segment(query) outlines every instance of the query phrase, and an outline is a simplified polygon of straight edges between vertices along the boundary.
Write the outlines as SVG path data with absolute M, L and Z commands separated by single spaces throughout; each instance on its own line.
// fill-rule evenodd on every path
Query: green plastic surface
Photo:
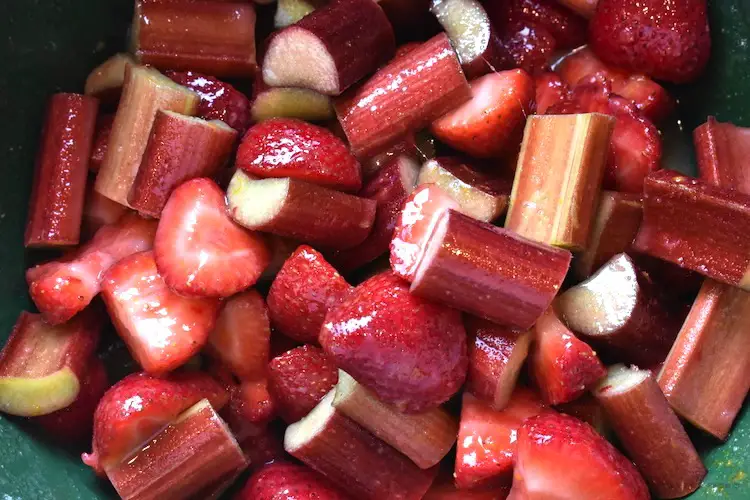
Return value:
M 20 310 L 30 307 L 23 274 L 29 260 L 22 247 L 22 238 L 37 142 L 46 98 L 56 91 L 80 92 L 89 70 L 110 55 L 125 47 L 125 37 L 131 16 L 132 0 L 1 0 L 0 5 L 0 140 L 2 178 L 0 191 L 0 341 L 6 338 Z M 696 84 L 674 90 L 680 101 L 679 117 L 683 132 L 671 133 L 666 166 L 687 171 L 693 170 L 688 134 L 710 114 L 750 127 L 750 3 L 742 0 L 710 1 L 713 42 L 712 62 L 704 78 Z M 24 420 L 0 416 L 0 500 L 89 499 L 115 498 L 114 490 L 105 482 L 97 480 L 89 469 L 81 464 L 77 453 L 56 446 L 30 430 Z M 702 487 L 691 499 L 750 499 L 750 482 L 748 464 L 750 456 L 750 417 L 746 407 L 730 438 L 724 445 L 704 436 L 697 436 L 710 472 Z

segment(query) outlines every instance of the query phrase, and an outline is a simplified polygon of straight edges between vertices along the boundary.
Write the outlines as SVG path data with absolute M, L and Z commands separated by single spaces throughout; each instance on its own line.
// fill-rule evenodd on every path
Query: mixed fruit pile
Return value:
M 26 248 L 58 248 L 63 256 L 28 269 L 26 277 L 37 313 L 22 312 L 0 358 L 0 411 L 27 418 L 60 441 L 92 443 L 82 461 L 112 484 L 122 499 L 216 499 L 239 480 L 242 500 L 393 499 L 631 500 L 681 497 L 698 489 L 706 471 L 682 423 L 725 440 L 750 386 L 750 130 L 711 118 L 694 132 L 699 168 L 697 179 L 662 167 L 661 131 L 676 105 L 662 84 L 695 81 L 709 61 L 710 39 L 705 0 L 280 0 L 276 3 L 208 0 L 138 0 L 135 5 L 131 51 L 113 56 L 89 74 L 84 94 L 60 93 L 50 99 L 38 156 L 25 239 Z

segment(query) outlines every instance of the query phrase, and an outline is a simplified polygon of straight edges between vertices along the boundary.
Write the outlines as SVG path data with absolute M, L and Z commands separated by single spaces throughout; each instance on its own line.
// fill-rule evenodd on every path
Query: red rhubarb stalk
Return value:
M 105 103 L 114 102 L 116 103 L 120 96 L 125 77 L 126 67 L 137 64 L 132 56 L 125 53 L 118 53 L 108 59 L 96 68 L 89 74 L 85 83 L 84 93 L 98 98 Z
M 718 122 L 714 117 L 709 117 L 707 122 L 695 129 L 693 135 L 698 163 L 698 168 L 701 179 L 709 183 L 731 189 L 735 189 L 745 193 L 750 193 L 750 170 L 747 166 L 747 159 L 750 155 L 750 128 L 742 128 L 729 123 Z
M 89 161 L 89 170 L 94 173 L 98 172 L 103 162 L 106 155 L 109 139 L 114 121 L 114 114 L 105 114 L 98 117 L 96 124 L 96 129 L 94 139 L 91 150 L 91 155 Z

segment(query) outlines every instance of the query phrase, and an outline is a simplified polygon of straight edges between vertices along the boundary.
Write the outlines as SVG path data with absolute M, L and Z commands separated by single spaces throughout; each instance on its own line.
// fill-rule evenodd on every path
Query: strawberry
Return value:
M 559 500 L 646 500 L 650 498 L 646 484 L 632 463 L 587 424 L 567 415 L 549 412 L 529 419 L 518 430 L 516 466 L 509 500 L 545 500 L 553 498 Z
M 252 127 L 243 138 L 237 153 L 236 166 L 249 174 L 261 177 L 288 177 L 344 191 L 354 192 L 362 188 L 361 167 L 344 142 L 326 129 L 296 119 L 286 118 L 274 118 L 262 122 Z
M 171 290 L 158 272 L 152 252 L 143 252 L 128 257 L 109 269 L 102 283 L 102 296 L 116 329 L 141 367 L 148 373 L 160 374 L 173 370 L 182 365 L 201 350 L 214 326 L 220 303 L 217 299 L 191 298 L 178 295 Z
M 407 280 L 413 279 L 435 225 L 441 214 L 448 209 L 457 209 L 459 204 L 434 184 L 425 184 L 414 190 L 404 204 L 397 222 L 390 245 L 390 265 L 395 274 Z
M 544 400 L 549 404 L 555 405 L 572 401 L 580 396 L 600 379 L 606 375 L 607 371 L 591 347 L 576 337 L 560 320 L 550 307 L 535 324 L 535 342 L 531 348 L 529 365 L 532 376 L 537 385 Z
M 536 114 L 545 114 L 548 109 L 556 105 L 560 105 L 567 101 L 570 97 L 570 90 L 568 86 L 557 74 L 550 72 L 545 72 L 535 76 L 535 92 Z
M 128 208 L 100 194 L 94 189 L 92 183 L 87 191 L 83 214 L 82 227 L 82 233 L 87 240 L 95 235 L 97 231 L 106 225 L 116 223 L 128 210 Z
M 711 42 L 707 16 L 706 0 L 675 0 L 668 2 L 653 0 L 634 2 L 626 0 L 600 0 L 590 26 L 589 40 L 595 53 L 606 63 L 634 72 L 643 73 L 653 78 L 678 83 L 685 83 L 696 79 L 703 71 L 709 59 Z
M 258 279 L 270 261 L 270 253 L 262 237 L 246 230 L 233 222 L 227 212 L 224 192 L 210 179 L 200 178 L 188 181 L 174 190 L 162 212 L 154 244 L 154 254 L 159 271 L 170 288 L 181 295 L 203 297 L 228 297 L 253 285 Z
M 509 484 L 515 455 L 515 442 L 516 432 L 526 418 L 548 411 L 533 391 L 523 387 L 517 387 L 508 405 L 501 411 L 494 410 L 485 403 L 468 393 L 464 393 L 457 444 L 457 451 L 454 474 L 456 485 L 460 488 L 491 487 Z
M 308 414 L 329 391 L 334 387 L 338 380 L 338 373 L 337 368 L 332 359 L 318 347 L 305 345 L 286 352 L 272 359 L 269 365 L 269 388 L 272 396 L 278 407 L 278 411 L 282 418 L 288 423 L 296 422 Z
M 227 366 L 234 375 L 243 380 L 252 380 L 265 377 L 267 366 L 269 359 L 271 333 L 270 328 L 268 310 L 262 296 L 254 290 L 249 290 L 227 300 L 217 319 L 215 327 L 209 336 L 207 347 L 208 352 Z
M 230 398 L 228 406 L 226 419 L 238 441 L 242 441 L 249 436 L 257 436 L 263 433 L 267 425 L 276 415 L 276 406 L 268 390 L 268 382 L 262 379 L 255 381 L 247 381 L 230 389 Z
M 165 378 L 157 378 L 145 373 L 139 373 L 128 376 L 110 388 L 101 399 L 94 414 L 94 430 L 91 454 L 83 454 L 82 458 L 85 463 L 100 472 L 118 462 L 156 433 L 181 413 L 206 397 L 217 411 L 224 406 L 228 400 L 228 394 L 217 382 L 207 375 L 196 372 L 174 373 Z
M 240 135 L 245 133 L 251 122 L 250 105 L 249 99 L 231 85 L 214 77 L 190 71 L 186 72 L 166 71 L 165 75 L 177 83 L 189 88 L 198 94 L 201 98 L 197 111 L 198 116 L 207 120 L 221 120 L 231 127 L 238 131 Z
M 458 311 L 433 303 L 410 294 L 408 284 L 392 273 L 386 272 L 371 278 L 360 285 L 338 306 L 329 311 L 320 334 L 321 345 L 338 366 L 376 394 L 383 402 L 393 405 L 401 411 L 415 413 L 435 408 L 450 398 L 462 385 L 466 376 L 468 361 L 465 331 Z
M 65 258 L 39 265 L 27 270 L 26 277 L 31 297 L 46 321 L 51 324 L 59 324 L 67 321 L 84 309 L 99 292 L 103 275 L 115 263 L 131 254 L 152 249 L 157 222 L 144 220 L 134 214 L 128 214 L 113 224 L 102 227 L 95 235 L 93 239 Z
M 438 477 L 426 494 L 422 500 L 506 500 L 509 488 L 507 487 L 494 488 L 460 489 L 454 483 L 452 477 L 448 477 L 444 478 Z
M 80 391 L 76 399 L 67 407 L 49 414 L 37 417 L 33 419 L 46 433 L 54 439 L 69 443 L 77 444 L 91 438 L 95 410 L 100 400 L 109 386 L 107 375 L 104 364 L 97 358 L 92 358 L 82 381 Z
M 346 496 L 338 491 L 336 487 L 323 476 L 306 466 L 282 462 L 277 462 L 268 465 L 257 471 L 249 480 L 241 492 L 236 496 L 235 500 L 346 500 Z
M 319 252 L 306 245 L 302 245 L 287 259 L 271 285 L 267 299 L 271 321 L 275 328 L 285 335 L 301 342 L 317 343 L 320 330 L 328 310 L 342 301 L 352 288 L 325 259 Z
M 474 157 L 487 158 L 500 156 L 505 152 L 517 147 L 520 142 L 526 116 L 531 113 L 534 100 L 534 81 L 522 70 L 517 69 L 484 75 L 471 83 L 472 99 L 432 123 L 431 130 L 436 137 L 447 144 Z
M 497 0 L 490 2 L 486 2 L 486 8 L 494 26 L 503 31 L 507 25 L 515 23 L 534 23 L 544 28 L 554 37 L 557 48 L 562 49 L 578 47 L 586 42 L 586 20 L 554 0 Z
M 249 462 L 251 470 L 260 468 L 267 464 L 288 458 L 283 443 L 286 426 L 282 421 L 277 419 L 273 421 L 257 435 L 250 435 L 238 441 Z
M 542 25 L 532 21 L 519 21 L 510 23 L 503 38 L 503 43 L 515 65 L 533 76 L 549 69 L 549 61 L 557 47 L 556 41 L 550 31 Z

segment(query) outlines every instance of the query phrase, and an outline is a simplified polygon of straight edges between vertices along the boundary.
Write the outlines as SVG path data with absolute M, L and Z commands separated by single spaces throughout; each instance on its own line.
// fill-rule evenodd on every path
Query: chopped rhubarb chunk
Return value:
M 709 183 L 729 189 L 734 189 L 746 193 L 750 193 L 750 168 L 748 168 L 747 161 L 750 156 L 750 128 L 742 128 L 729 123 L 718 122 L 714 117 L 709 117 L 707 122 L 696 129 L 693 134 L 695 145 L 700 178 Z

